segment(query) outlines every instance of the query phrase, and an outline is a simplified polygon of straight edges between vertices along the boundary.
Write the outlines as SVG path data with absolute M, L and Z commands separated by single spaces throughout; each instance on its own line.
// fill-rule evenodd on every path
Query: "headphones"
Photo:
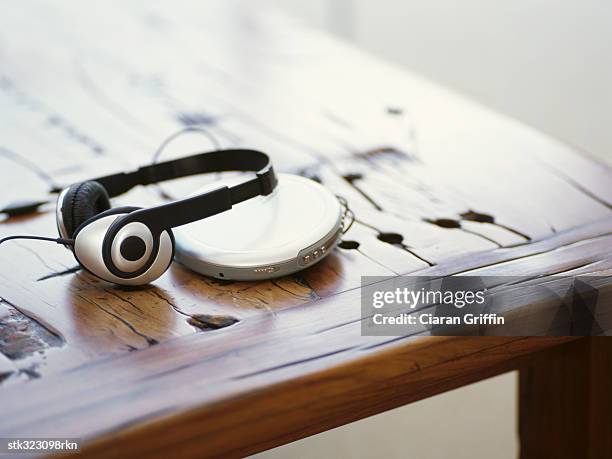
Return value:
M 133 172 L 114 174 L 74 184 L 62 190 L 57 201 L 56 216 L 60 239 L 49 239 L 64 245 L 72 250 L 78 263 L 86 270 L 99 278 L 116 284 L 133 286 L 146 284 L 160 277 L 169 267 L 174 256 L 175 245 L 172 228 L 198 221 L 231 209 L 233 205 L 256 197 L 270 195 L 278 184 L 269 156 L 261 151 L 242 149 L 229 149 L 202 153 L 142 167 Z M 138 185 L 147 185 L 198 174 L 225 171 L 248 171 L 255 172 L 256 177 L 231 187 L 223 186 L 207 192 L 149 208 L 127 207 L 111 208 L 110 199 L 126 192 Z

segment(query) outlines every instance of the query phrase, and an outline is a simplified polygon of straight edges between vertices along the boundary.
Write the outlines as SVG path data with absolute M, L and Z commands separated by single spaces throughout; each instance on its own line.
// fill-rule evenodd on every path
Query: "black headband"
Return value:
M 147 185 L 184 177 L 205 173 L 232 171 L 252 171 L 257 173 L 257 178 L 244 183 L 244 191 L 248 196 L 234 203 L 262 194 L 267 195 L 275 188 L 277 181 L 268 155 L 260 151 L 244 149 L 229 149 L 201 153 L 178 159 L 144 166 L 132 172 L 115 174 L 93 179 L 104 187 L 111 198 L 121 195 L 138 185 Z M 249 182 L 253 185 L 246 186 Z
M 269 156 L 261 151 L 242 149 L 230 149 L 202 153 L 178 159 L 141 167 L 133 172 L 115 174 L 93 179 L 104 187 L 110 197 L 115 197 L 126 192 L 137 185 L 146 185 L 204 173 L 231 171 L 252 171 L 256 173 L 256 177 L 231 187 L 224 186 L 202 194 L 152 207 L 135 211 L 128 220 L 141 221 L 153 229 L 161 230 L 179 226 L 205 218 L 230 209 L 233 205 L 254 197 L 268 195 L 276 188 L 277 180 Z

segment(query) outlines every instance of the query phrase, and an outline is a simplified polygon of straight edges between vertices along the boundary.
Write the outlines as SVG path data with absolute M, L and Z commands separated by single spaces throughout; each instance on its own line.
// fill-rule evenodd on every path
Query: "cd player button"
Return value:
M 303 257 L 303 261 L 306 263 L 309 263 L 311 259 L 311 256 L 310 255 L 306 255 Z
M 318 258 L 320 254 L 318 250 L 315 250 L 313 253 L 313 257 L 316 258 Z

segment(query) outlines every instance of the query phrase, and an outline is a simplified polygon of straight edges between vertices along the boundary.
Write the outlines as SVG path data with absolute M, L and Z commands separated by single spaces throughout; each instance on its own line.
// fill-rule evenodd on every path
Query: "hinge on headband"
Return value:
M 271 165 L 268 165 L 264 170 L 259 172 L 256 174 L 259 180 L 261 191 L 261 195 L 265 196 L 272 193 L 277 184 L 277 179 L 275 174 Z

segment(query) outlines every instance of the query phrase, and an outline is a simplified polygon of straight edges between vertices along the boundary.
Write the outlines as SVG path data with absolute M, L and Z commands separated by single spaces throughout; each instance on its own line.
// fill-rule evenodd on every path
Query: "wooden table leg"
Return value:
M 520 371 L 519 390 L 519 411 L 520 457 L 524 459 L 543 458 L 612 458 L 612 339 L 605 337 L 581 339 L 540 355 Z

